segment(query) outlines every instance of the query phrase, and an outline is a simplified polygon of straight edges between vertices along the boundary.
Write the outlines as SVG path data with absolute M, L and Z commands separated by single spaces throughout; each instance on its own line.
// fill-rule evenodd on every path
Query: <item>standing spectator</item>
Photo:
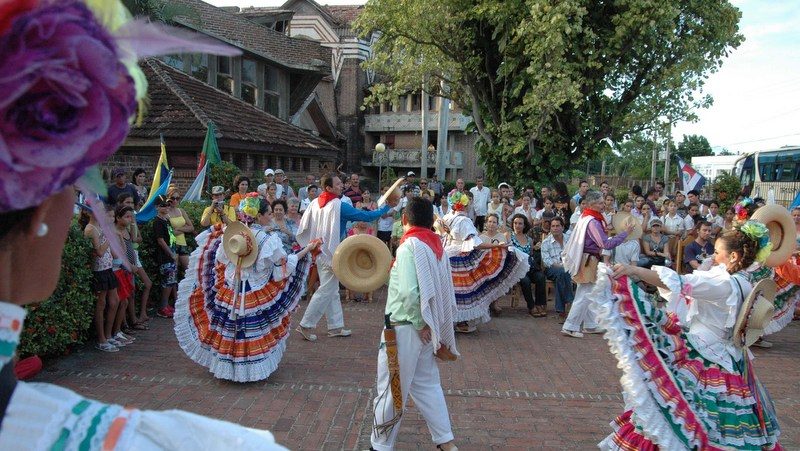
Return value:
M 724 226 L 724 219 L 719 213 L 719 203 L 716 201 L 711 201 L 709 205 L 708 212 L 705 218 L 705 220 L 712 224 L 712 238 L 714 239 L 719 235 L 722 230 Z
M 267 198 L 267 190 L 270 184 L 274 183 L 275 179 L 275 170 L 269 168 L 264 171 L 264 183 L 258 185 L 257 190 L 258 194 L 262 197 Z
M 664 183 L 659 181 L 655 183 L 656 194 L 657 192 L 655 204 L 657 208 L 660 209 L 662 208 L 663 204 L 668 198 L 664 190 Z
M 313 174 L 306 174 L 305 179 L 305 185 L 298 189 L 298 197 L 301 203 L 307 199 L 308 199 L 308 187 L 316 182 Z
M 554 206 L 551 198 L 547 197 L 542 199 L 543 208 L 536 212 L 535 222 L 537 223 L 542 220 L 544 213 L 550 213 L 555 216 Z
M 694 270 L 699 268 L 703 261 L 714 254 L 714 246 L 709 240 L 711 232 L 711 224 L 704 220 L 698 222 L 696 228 L 697 237 L 685 247 L 683 256 L 684 272 L 690 273 Z
M 503 204 L 501 201 L 501 196 L 499 190 L 493 189 L 490 194 L 490 200 L 487 205 L 487 214 L 495 214 L 498 216 L 500 224 L 503 224 L 504 220 L 502 208 Z
M 521 214 L 525 215 L 531 225 L 534 221 L 535 215 L 535 210 L 531 203 L 531 198 L 527 194 L 523 194 L 522 199 L 521 205 L 515 208 L 514 214 Z
M 431 200 L 435 198 L 436 197 L 436 193 L 431 189 L 429 185 L 429 181 L 423 178 L 419 180 L 419 184 L 421 195 L 423 195 L 427 193 L 429 197 Z
M 735 208 L 730 207 L 725 213 L 722 232 L 727 232 L 734 229 L 734 220 L 736 216 Z M 797 209 L 792 209 L 793 216 L 794 218 L 794 211 Z M 800 236 L 800 233 L 797 235 Z
M 318 191 L 318 186 L 313 184 L 307 187 L 307 193 L 308 197 L 300 203 L 300 212 L 305 212 L 310 204 L 317 197 Z
M 463 179 L 461 178 L 457 178 L 455 186 L 455 190 L 461 193 L 467 193 L 467 191 L 465 188 L 465 183 Z
M 438 212 L 439 218 L 441 218 L 449 212 L 449 204 L 446 196 L 441 196 L 439 200 L 439 205 Z
M 122 325 L 128 315 L 128 324 L 132 327 L 146 328 L 145 326 L 136 322 L 134 299 L 135 289 L 133 273 L 123 265 L 126 260 L 130 268 L 134 268 L 135 256 L 132 240 L 127 228 L 134 219 L 133 208 L 120 205 L 116 208 L 114 217 L 116 237 L 125 253 L 112 261 L 112 268 L 119 284 L 117 290 L 119 303 L 112 330 L 112 337 L 109 341 L 119 348 L 132 343 L 135 339 L 122 331 Z
M 542 207 L 543 209 L 544 201 L 547 199 L 551 199 L 552 197 L 552 192 L 549 186 L 545 185 L 540 188 L 540 196 L 539 200 L 542 202 L 537 202 L 537 208 L 541 209 Z
M 301 220 L 302 216 L 299 211 L 300 205 L 300 201 L 296 196 L 287 200 L 288 210 L 286 214 L 286 217 L 291 220 L 296 224 L 299 224 L 300 220 Z
M 377 237 L 387 245 L 391 250 L 391 244 L 392 228 L 394 221 L 394 215 L 400 209 L 396 208 L 392 208 L 380 216 L 377 223 Z M 384 187 L 384 192 L 390 188 L 388 187 Z
M 226 192 L 224 186 L 214 186 L 211 191 L 212 203 L 210 206 L 205 208 L 202 214 L 200 224 L 203 227 L 208 227 L 217 224 L 227 224 L 236 220 L 236 213 L 235 208 L 229 205 L 225 200 L 225 196 Z
M 141 208 L 142 204 L 147 200 L 148 196 L 148 189 L 146 185 L 146 174 L 143 168 L 136 168 L 133 173 L 133 182 L 139 196 L 139 201 L 138 203 L 134 201 L 134 205 L 135 209 Z
M 674 200 L 677 208 L 677 214 L 683 218 L 687 215 L 687 210 L 685 202 L 686 198 L 684 194 L 680 191 L 676 191 L 675 198 Z
M 284 249 L 287 254 L 291 254 L 294 250 L 299 250 L 300 246 L 296 244 L 296 235 L 298 225 L 286 217 L 286 213 L 288 209 L 288 205 L 286 201 L 282 199 L 276 199 L 271 206 L 273 215 L 271 225 L 274 233 L 278 235 L 281 240 Z
M 416 184 L 415 178 L 416 174 L 412 171 L 408 171 L 406 177 L 406 183 L 402 186 L 402 190 L 404 193 L 408 191 L 419 191 L 419 187 Z
M 501 198 L 501 202 L 506 203 L 514 207 L 514 202 L 511 192 L 511 188 L 509 184 L 505 182 L 501 182 L 498 186 L 498 190 L 500 193 Z
M 587 181 L 581 180 L 579 183 L 579 188 L 576 194 L 571 198 L 570 205 L 574 211 L 580 203 L 580 200 L 585 197 L 589 189 L 589 185 Z
M 699 195 L 699 191 L 695 190 L 691 190 L 687 192 L 685 203 L 687 207 L 692 204 L 698 205 L 698 213 L 704 217 L 708 214 L 708 209 L 705 205 L 700 202 Z
M 649 188 L 645 195 L 645 201 L 651 208 L 651 212 L 658 212 L 658 208 L 655 201 L 657 200 L 657 192 L 655 188 Z
M 174 308 L 169 305 L 170 298 L 175 298 L 177 294 L 177 265 L 179 257 L 176 248 L 176 238 L 171 224 L 169 212 L 171 207 L 169 199 L 165 196 L 159 195 L 157 199 L 157 214 L 153 224 L 153 236 L 156 242 L 156 260 L 159 266 L 159 271 L 161 278 L 162 291 L 157 316 L 165 318 L 172 318 L 174 314 Z
M 487 208 L 491 193 L 490 189 L 484 186 L 483 181 L 484 183 L 483 177 L 480 176 L 476 178 L 476 186 L 469 190 L 473 196 L 473 202 L 470 203 L 474 206 L 475 218 L 475 224 L 477 229 L 482 232 L 483 231 L 485 218 L 487 214 Z
M 289 183 L 289 181 L 285 174 L 284 170 L 280 169 L 275 170 L 276 196 L 279 199 L 283 199 L 285 200 L 289 198 L 295 197 L 295 193 Z
M 542 262 L 546 277 L 554 282 L 555 292 L 555 309 L 562 323 L 566 318 L 566 311 L 567 305 L 572 303 L 574 296 L 572 282 L 570 274 L 564 269 L 561 257 L 565 242 L 569 240 L 569 235 L 564 235 L 564 221 L 560 218 L 553 218 L 549 220 L 550 226 L 550 232 L 543 241 L 541 249 L 542 255 Z
M 229 205 L 235 209 L 239 209 L 239 204 L 249 191 L 250 184 L 250 180 L 247 176 L 239 175 L 234 180 L 234 185 L 236 192 L 232 196 Z
M 280 198 L 277 195 L 277 184 L 273 182 L 267 185 L 265 193 L 264 198 L 270 206 L 274 202 Z
M 613 228 L 612 223 L 613 216 L 616 212 L 614 205 L 615 197 L 611 194 L 604 194 L 604 208 L 602 212 L 605 221 L 606 229 L 610 230 Z
M 357 206 L 362 200 L 362 190 L 360 186 L 360 179 L 358 174 L 354 173 L 350 175 L 350 186 L 343 192 L 343 196 L 349 197 L 352 203 L 357 208 L 361 208 Z
M 528 235 L 530 225 L 526 216 L 522 214 L 514 214 L 512 218 L 512 230 L 507 236 L 507 241 L 513 246 L 528 255 L 529 270 L 519 283 L 526 302 L 529 314 L 534 317 L 546 317 L 546 276 L 541 270 L 541 258 L 540 249 L 541 243 L 536 241 Z M 492 310 L 495 312 L 499 309 L 495 306 Z
M 430 189 L 434 191 L 435 196 L 441 196 L 443 193 L 443 185 L 438 179 L 438 174 L 434 174 L 431 180 L 430 181 Z
M 145 324 L 149 319 L 147 315 L 147 308 L 149 301 L 149 297 L 152 286 L 152 282 L 142 265 L 138 252 L 138 248 L 142 241 L 142 236 L 135 218 L 135 210 L 134 212 L 134 218 L 130 223 L 128 227 L 128 232 L 133 243 L 135 259 L 132 266 L 135 275 L 139 276 L 143 284 L 139 315 L 135 322 Z M 118 200 L 117 204 L 134 209 L 133 197 L 127 194 L 122 194 Z
M 119 303 L 117 292 L 118 282 L 112 271 L 112 263 L 113 259 L 108 239 L 102 231 L 96 220 L 94 215 L 90 215 L 90 219 L 84 230 L 84 236 L 90 239 L 93 248 L 92 261 L 93 279 L 92 288 L 96 296 L 94 319 L 95 332 L 97 336 L 97 343 L 96 348 L 105 352 L 116 352 L 120 349 L 109 341 L 112 336 L 113 323 Z M 107 206 L 109 213 L 111 207 Z
M 169 207 L 168 214 L 170 223 L 171 223 L 175 237 L 175 243 L 176 251 L 179 257 L 178 262 L 180 268 L 187 269 L 191 252 L 186 239 L 186 234 L 194 232 L 193 224 L 187 213 L 179 206 L 180 198 L 180 194 L 175 186 L 170 186 L 167 192 Z
M 108 186 L 107 193 L 107 203 L 114 207 L 120 194 L 129 193 L 134 197 L 134 204 L 138 205 L 140 201 L 139 193 L 135 186 L 127 182 L 125 171 L 120 168 L 118 168 L 113 171 L 112 176 L 114 183 Z

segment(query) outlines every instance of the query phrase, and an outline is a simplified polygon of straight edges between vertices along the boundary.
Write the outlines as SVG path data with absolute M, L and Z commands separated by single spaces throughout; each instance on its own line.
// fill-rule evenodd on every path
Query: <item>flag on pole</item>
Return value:
M 197 172 L 199 173 L 206 168 L 206 165 L 211 166 L 220 163 L 221 159 L 215 135 L 215 126 L 213 122 L 209 121 L 207 125 L 207 131 L 199 161 Z
M 163 184 L 164 180 L 168 175 L 170 171 L 167 161 L 167 157 L 165 144 L 163 135 L 162 134 L 160 139 L 161 143 L 161 152 L 154 174 L 148 198 L 145 204 L 150 203 L 155 196 L 160 186 Z
M 701 190 L 706 180 L 701 174 L 697 172 L 689 165 L 678 156 L 678 174 L 682 184 L 683 192 L 685 193 L 691 190 Z
M 136 214 L 136 220 L 140 223 L 144 223 L 153 219 L 157 215 L 156 206 L 156 200 L 157 196 L 162 195 L 166 196 L 167 191 L 171 182 L 172 176 L 172 171 L 168 171 L 165 178 L 159 187 L 151 192 L 151 196 Z
M 205 182 L 206 174 L 208 163 L 206 163 L 201 169 L 196 178 L 192 184 L 188 189 L 186 193 L 183 198 L 186 201 L 197 202 L 201 200 L 202 192 Z

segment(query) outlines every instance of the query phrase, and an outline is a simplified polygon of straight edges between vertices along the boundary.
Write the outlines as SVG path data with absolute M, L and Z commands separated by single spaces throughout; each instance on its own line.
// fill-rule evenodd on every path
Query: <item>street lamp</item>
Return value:
M 382 193 L 382 189 L 381 185 L 382 181 L 382 160 L 379 160 L 379 177 L 378 194 Z M 386 149 L 386 145 L 380 142 L 375 145 L 375 151 L 376 153 L 380 153 L 382 154 Z

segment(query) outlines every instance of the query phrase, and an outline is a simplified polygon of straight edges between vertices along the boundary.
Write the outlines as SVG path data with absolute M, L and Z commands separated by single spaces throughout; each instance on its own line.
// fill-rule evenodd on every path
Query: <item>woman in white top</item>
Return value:
M 525 215 L 528 219 L 529 224 L 534 222 L 535 216 L 535 210 L 531 203 L 531 198 L 528 194 L 523 194 L 521 201 L 521 205 L 515 208 L 514 214 L 521 214 Z
M 503 220 L 503 206 L 504 202 L 501 202 L 501 197 L 500 192 L 496 189 L 492 189 L 491 191 L 489 204 L 488 202 L 487 207 L 487 215 L 491 214 L 493 213 L 497 215 L 501 223 Z M 443 198 L 446 204 L 446 196 L 443 196 Z
M 536 211 L 535 216 L 536 222 L 541 221 L 542 217 L 545 212 L 549 212 L 555 215 L 555 212 L 553 208 L 554 204 L 551 198 L 548 197 L 543 199 L 543 209 Z
M 679 238 L 683 236 L 685 229 L 683 218 L 677 214 L 677 206 L 674 200 L 668 200 L 663 203 L 667 209 L 667 214 L 661 218 L 663 223 L 664 229 L 663 233 L 671 237 L 674 236 Z

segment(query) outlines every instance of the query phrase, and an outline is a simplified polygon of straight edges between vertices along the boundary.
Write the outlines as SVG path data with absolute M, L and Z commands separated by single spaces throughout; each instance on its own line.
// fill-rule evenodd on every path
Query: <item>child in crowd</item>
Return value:
M 156 258 L 161 278 L 162 291 L 157 316 L 165 318 L 172 318 L 174 314 L 174 308 L 169 305 L 170 298 L 175 299 L 177 294 L 177 271 L 178 255 L 176 250 L 175 237 L 169 218 L 170 205 L 166 196 L 161 195 L 156 198 L 157 215 L 154 220 L 153 227 L 156 250 Z
M 122 331 L 122 326 L 129 312 L 135 320 L 135 309 L 129 309 L 129 305 L 132 306 L 132 300 L 135 292 L 133 274 L 128 268 L 132 268 L 134 256 L 132 242 L 127 228 L 133 219 L 133 211 L 132 207 L 118 206 L 114 213 L 114 221 L 116 234 L 113 238 L 119 240 L 121 247 L 125 250 L 125 254 L 113 257 L 112 268 L 118 283 L 117 292 L 119 303 L 113 323 L 111 343 L 120 348 L 132 343 L 135 339 Z M 128 266 L 126 269 L 125 262 Z
M 146 322 L 150 319 L 147 315 L 147 309 L 149 301 L 149 297 L 152 286 L 152 282 L 148 275 L 145 271 L 140 260 L 138 249 L 139 244 L 142 242 L 142 236 L 135 218 L 135 210 L 133 213 L 133 219 L 127 229 L 132 241 L 134 250 L 135 261 L 133 261 L 133 271 L 135 275 L 139 277 L 143 284 L 139 315 L 134 321 L 134 329 L 148 329 Z M 120 205 L 133 208 L 133 198 L 130 194 L 124 193 L 118 197 L 117 205 Z M 129 309 L 133 307 L 135 313 L 135 306 L 133 301 Z
M 112 255 L 109 241 L 100 228 L 94 216 L 90 215 L 89 223 L 84 227 L 84 236 L 90 240 L 93 248 L 93 260 L 92 264 L 93 276 L 92 288 L 96 295 L 96 301 L 94 317 L 94 323 L 97 340 L 96 348 L 105 352 L 118 352 L 118 347 L 111 341 L 113 322 L 118 308 L 119 300 L 117 294 L 117 280 L 112 271 Z M 107 211 L 111 212 L 111 207 L 107 205 Z

